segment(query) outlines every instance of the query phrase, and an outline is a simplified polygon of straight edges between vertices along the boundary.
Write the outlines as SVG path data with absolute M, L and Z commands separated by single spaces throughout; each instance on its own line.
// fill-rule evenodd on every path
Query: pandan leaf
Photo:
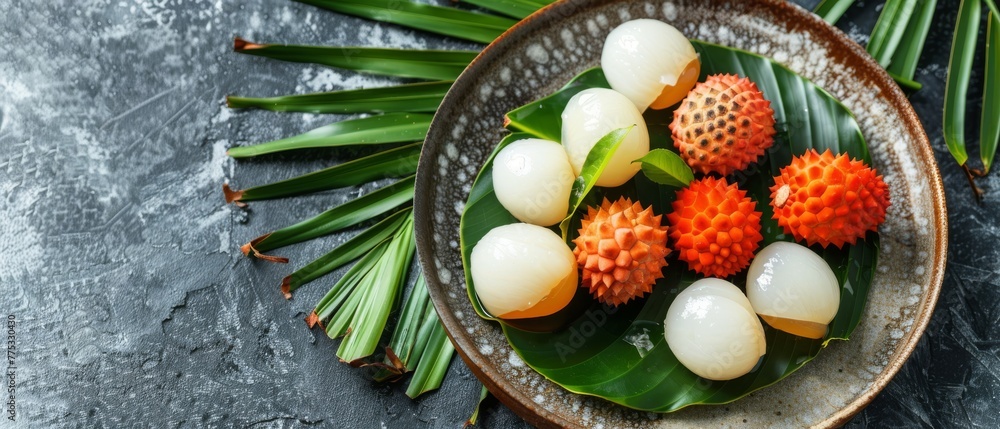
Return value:
M 409 84 L 387 87 L 359 89 L 300 95 L 293 95 L 264 98 L 252 98 L 232 96 L 227 97 L 227 105 L 232 108 L 255 108 L 274 111 L 317 113 L 375 113 L 398 112 L 435 112 L 453 82 L 448 81 Z
M 427 320 L 432 326 L 430 335 L 427 341 L 427 347 L 422 354 L 407 389 L 406 394 L 411 398 L 415 398 L 429 391 L 439 388 L 447 372 L 448 367 L 454 354 L 454 347 L 450 341 L 443 326 L 437 318 L 437 314 L 432 312 Z
M 385 367 L 374 376 L 375 381 L 385 381 L 395 379 L 407 372 L 412 371 L 419 357 L 415 350 L 422 351 L 427 344 L 419 341 L 427 339 L 420 336 L 421 327 L 429 317 L 429 312 L 434 312 L 423 276 L 419 276 L 404 305 L 402 310 L 397 318 L 398 322 L 386 350 L 386 356 L 384 360 Z
M 822 0 L 813 11 L 832 26 L 839 20 L 849 7 L 853 4 L 854 0 Z
M 496 16 L 419 3 L 408 0 L 295 0 L 303 3 L 338 12 L 383 22 L 392 23 L 430 32 L 481 43 L 490 43 L 510 27 L 517 21 Z
M 410 176 L 395 183 L 335 207 L 313 218 L 259 237 L 242 247 L 244 254 L 260 257 L 264 252 L 331 234 L 345 228 L 376 217 L 412 200 L 413 196 L 414 177 Z
M 995 15 L 1000 15 L 1000 9 L 998 9 L 994 0 L 983 0 L 990 12 L 994 14 Z
M 413 234 L 413 220 L 411 211 L 399 233 L 386 243 L 386 251 L 362 280 L 354 295 L 360 296 L 356 310 L 337 352 L 337 356 L 343 361 L 356 365 L 361 364 L 360 360 L 369 356 L 376 350 L 390 314 L 395 309 L 415 252 L 415 242 Z
M 943 118 L 943 128 L 946 145 L 958 164 L 964 166 L 968 159 L 965 138 L 965 123 L 967 94 L 976 45 L 981 13 L 981 7 L 978 0 L 961 0 L 952 45 L 945 90 L 945 100 Z
M 356 185 L 387 177 L 395 177 L 411 175 L 415 173 L 422 143 L 415 143 L 374 154 L 301 176 L 266 185 L 235 191 L 224 185 L 224 192 L 227 202 L 233 203 L 282 198 Z
M 888 66 L 904 34 L 917 3 L 917 0 L 887 0 L 871 35 L 866 49 L 884 69 Z
M 489 391 L 484 385 L 481 390 L 480 396 L 477 402 L 474 410 L 472 414 L 468 420 L 464 424 L 464 428 L 469 426 L 476 425 L 478 421 L 480 410 L 485 399 L 489 396 Z
M 984 76 L 984 94 L 981 121 L 980 148 L 981 157 L 985 174 L 990 170 L 996 153 L 998 141 L 1000 137 L 1000 16 L 991 11 L 989 15 L 986 42 L 986 63 Z
M 933 18 L 937 0 L 918 0 L 916 8 L 903 36 L 900 44 L 892 58 L 891 64 L 887 70 L 897 81 L 901 79 L 913 82 L 917 65 L 925 44 Z M 920 89 L 920 84 L 916 82 L 916 89 Z
M 596 396 L 634 409 L 667 413 L 690 405 L 728 403 L 782 379 L 815 357 L 830 340 L 847 338 L 860 321 L 877 260 L 879 236 L 871 232 L 863 242 L 840 249 L 813 249 L 830 264 L 842 286 L 841 305 L 825 339 L 814 340 L 798 337 L 765 327 L 768 351 L 758 368 L 743 377 L 723 382 L 700 379 L 677 362 L 663 338 L 663 322 L 668 306 L 677 293 L 698 277 L 675 259 L 647 298 L 613 309 L 592 302 L 590 307 L 567 317 L 571 320 L 556 332 L 529 332 L 500 321 L 508 341 L 525 363 L 549 379 L 576 393 Z M 743 51 L 697 41 L 693 42 L 702 59 L 702 81 L 708 74 L 736 72 L 753 80 L 772 104 L 780 131 L 774 146 L 760 162 L 737 179 L 762 211 L 762 246 L 778 240 L 791 240 L 771 217 L 769 188 L 779 169 L 789 164 L 792 156 L 813 149 L 845 153 L 870 163 L 869 154 L 857 122 L 846 107 L 816 85 L 771 60 Z M 512 222 L 500 204 L 489 198 L 492 192 L 488 161 L 472 188 L 460 228 L 463 257 L 466 268 L 471 250 L 482 236 L 493 227 Z M 633 181 L 640 202 L 666 208 L 677 190 L 638 177 Z M 646 112 L 650 133 L 657 150 L 673 146 L 666 126 L 673 111 Z M 641 352 L 626 339 L 645 334 L 654 348 Z M 473 285 L 467 274 L 467 285 L 474 309 L 483 316 Z
M 509 16 L 515 18 L 522 19 L 530 15 L 542 7 L 543 7 L 553 2 L 551 1 L 507 0 L 461 0 L 462 2 L 472 4 L 488 10 Z
M 293 62 L 317 64 L 344 69 L 383 75 L 434 80 L 455 80 L 470 62 L 478 55 L 478 51 L 427 50 L 356 47 L 334 47 L 291 45 L 257 44 L 237 38 L 234 43 L 234 50 L 241 53 Z
M 576 213 L 584 199 L 595 186 L 596 182 L 610 162 L 615 152 L 627 135 L 636 125 L 618 129 L 611 132 L 599 139 L 592 149 L 590 150 L 579 175 L 574 182 L 571 190 L 568 215 L 560 224 L 563 240 L 568 239 L 570 226 Z
M 643 174 L 649 179 L 658 184 L 663 185 L 677 187 L 684 187 L 694 178 L 692 170 L 680 156 L 675 152 L 664 149 L 655 149 L 635 162 L 640 162 Z
M 318 128 L 297 136 L 251 146 L 234 147 L 228 150 L 227 154 L 235 158 L 251 157 L 291 150 L 339 147 L 353 145 L 367 145 L 418 141 L 424 138 L 433 116 L 428 114 L 412 113 L 388 113 L 386 114 L 338 122 Z
M 349 262 L 367 253 L 391 237 L 398 233 L 406 219 L 410 215 L 411 209 L 407 208 L 394 214 L 340 245 L 321 257 L 284 278 L 282 282 L 281 289 L 286 298 L 291 298 L 291 293 L 303 285 L 327 274 Z
M 310 328 L 317 324 L 326 325 L 325 329 L 331 338 L 336 338 L 346 333 L 346 327 L 354 313 L 356 306 L 344 305 L 350 301 L 362 279 L 373 269 L 379 259 L 384 255 L 387 248 L 386 240 L 379 243 L 366 254 L 340 278 L 330 290 L 318 303 L 313 312 L 306 320 Z M 342 325 L 342 327 L 336 327 L 332 325 Z

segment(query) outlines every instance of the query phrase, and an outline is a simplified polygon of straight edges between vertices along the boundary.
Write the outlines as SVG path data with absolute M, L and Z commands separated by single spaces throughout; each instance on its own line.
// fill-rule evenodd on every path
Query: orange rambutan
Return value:
M 623 197 L 612 204 L 606 198 L 600 208 L 589 207 L 587 215 L 582 219 L 579 237 L 574 240 L 578 265 L 582 268 L 582 287 L 588 288 L 592 295 L 601 302 L 614 306 L 626 303 L 635 298 L 640 298 L 651 291 L 656 280 L 662 277 L 662 268 L 667 264 L 666 257 L 671 251 L 666 247 L 667 235 L 667 226 L 661 226 L 661 216 L 653 214 L 651 207 L 644 210 L 639 202 L 633 203 L 630 199 Z
M 811 149 L 802 155 L 794 157 L 791 164 L 781 169 L 771 189 L 771 204 L 774 209 L 774 217 L 787 233 L 792 234 L 797 241 L 805 241 L 809 246 L 818 243 L 825 247 L 831 244 L 839 248 L 846 244 L 854 244 L 858 238 L 863 238 L 867 231 L 874 231 L 885 219 L 887 209 L 890 204 L 888 186 L 874 170 L 859 160 L 851 160 L 847 154 L 834 156 L 828 148 L 822 155 Z
M 760 219 L 762 213 L 755 211 L 756 203 L 734 184 L 729 184 L 725 179 L 705 178 L 693 181 L 685 188 L 677 191 L 677 197 L 673 204 L 673 212 L 667 215 L 670 228 L 670 236 L 679 259 L 688 263 L 689 268 L 703 275 L 724 278 L 737 273 L 747 267 L 762 239 Z
M 775 131 L 774 111 L 757 86 L 749 79 L 727 74 L 718 74 L 707 77 L 706 81 L 697 84 L 674 112 L 674 119 L 670 125 L 674 144 L 679 150 L 681 156 L 694 171 L 704 173 L 715 172 L 725 176 L 745 168 L 759 158 L 773 144 Z

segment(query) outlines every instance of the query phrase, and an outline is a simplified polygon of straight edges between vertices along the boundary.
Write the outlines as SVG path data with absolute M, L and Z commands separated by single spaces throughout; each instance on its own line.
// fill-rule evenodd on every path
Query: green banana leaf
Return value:
M 841 249 L 812 247 L 830 264 L 842 286 L 840 307 L 825 339 L 811 340 L 775 330 L 764 324 L 768 350 L 761 363 L 751 373 L 730 381 L 711 381 L 697 377 L 678 362 L 663 339 L 663 319 L 674 296 L 699 277 L 682 263 L 672 258 L 662 278 L 647 297 L 616 308 L 599 305 L 581 287 L 570 305 L 554 317 L 518 321 L 499 321 L 511 346 L 528 365 L 547 378 L 573 392 L 597 396 L 634 409 L 655 412 L 671 412 L 691 405 L 728 403 L 777 382 L 814 358 L 831 340 L 848 338 L 861 319 L 879 252 L 878 235 L 870 232 L 864 241 Z M 762 212 L 763 246 L 779 240 L 791 241 L 771 217 L 769 188 L 780 168 L 789 164 L 792 156 L 812 148 L 822 151 L 828 148 L 870 163 L 869 154 L 857 122 L 847 108 L 822 89 L 771 60 L 746 52 L 701 42 L 693 42 L 703 63 L 701 80 L 713 73 L 736 73 L 755 81 L 774 108 L 778 127 L 775 145 L 757 165 L 730 177 L 757 202 L 757 209 Z M 489 172 L 492 164 L 488 161 L 474 184 L 461 224 L 463 258 L 468 270 L 468 258 L 474 245 L 492 227 L 515 221 L 494 198 Z M 615 189 L 595 189 L 593 194 L 630 194 L 662 215 L 674 197 L 676 188 L 661 186 L 639 175 L 631 183 Z M 671 109 L 645 113 L 653 148 L 673 150 L 667 125 L 672 117 Z M 493 319 L 478 301 L 470 276 L 466 277 L 473 308 L 484 318 Z M 536 114 L 548 116 L 531 118 L 532 122 L 558 121 L 557 106 Z M 528 327 L 532 322 L 549 326 L 554 318 L 562 322 L 558 329 L 546 331 Z M 745 282 L 745 273 L 728 279 L 741 287 Z

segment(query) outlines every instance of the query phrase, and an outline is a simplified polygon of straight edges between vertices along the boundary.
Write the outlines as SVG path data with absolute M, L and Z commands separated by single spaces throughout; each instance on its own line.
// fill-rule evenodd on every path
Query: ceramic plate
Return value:
M 564 0 L 524 20 L 484 50 L 453 86 L 435 117 L 423 149 L 417 176 L 415 207 L 417 246 L 430 292 L 442 321 L 461 356 L 493 394 L 530 422 L 540 426 L 596 427 L 719 426 L 838 426 L 869 403 L 901 367 L 927 325 L 942 283 L 948 234 L 943 188 L 926 134 L 901 90 L 861 47 L 807 11 L 787 2 L 760 0 L 704 1 L 636 1 Z M 503 116 L 507 111 L 554 92 L 575 75 L 598 64 L 604 39 L 611 30 L 624 21 L 649 17 L 671 23 L 689 37 L 769 56 L 826 89 L 854 112 L 870 148 L 874 166 L 890 185 L 892 205 L 881 231 L 881 257 L 864 316 L 849 342 L 836 341 L 803 368 L 777 384 L 723 406 L 694 406 L 662 415 L 634 411 L 597 398 L 570 393 L 530 369 L 510 348 L 498 324 L 478 318 L 466 295 L 459 243 L 459 222 L 469 190 L 484 161 L 504 135 Z

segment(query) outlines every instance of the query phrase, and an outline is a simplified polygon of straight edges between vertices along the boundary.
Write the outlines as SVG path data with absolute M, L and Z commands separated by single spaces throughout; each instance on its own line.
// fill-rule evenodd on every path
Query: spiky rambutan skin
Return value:
M 574 240 L 577 261 L 582 270 L 582 287 L 588 288 L 592 295 L 601 302 L 613 306 L 623 304 L 635 298 L 640 298 L 650 292 L 656 280 L 662 277 L 662 268 L 667 265 L 666 257 L 671 251 L 666 247 L 667 237 L 667 226 L 661 226 L 661 216 L 653 214 L 651 207 L 644 210 L 639 202 L 633 203 L 630 199 L 622 197 L 612 205 L 606 198 L 600 208 L 588 207 L 588 213 L 582 220 L 579 237 Z
M 845 244 L 854 244 L 858 238 L 863 238 L 867 231 L 875 231 L 885 219 L 886 211 L 890 204 L 888 186 L 874 170 L 859 160 L 851 160 L 847 154 L 834 156 L 828 148 L 822 155 L 811 149 L 802 155 L 794 157 L 791 164 L 781 169 L 771 189 L 771 204 L 774 209 L 773 219 L 798 241 L 803 241 L 810 245 L 818 243 L 824 247 L 833 245 L 839 248 Z
M 687 187 L 677 191 L 677 198 L 672 204 L 673 212 L 667 215 L 671 240 L 680 260 L 687 262 L 690 269 L 707 276 L 724 278 L 737 273 L 748 266 L 762 239 L 760 218 L 762 214 L 756 210 L 756 203 L 734 184 L 730 184 L 724 179 L 717 179 L 709 176 L 691 182 Z
M 679 150 L 681 156 L 694 171 L 704 173 L 714 172 L 725 176 L 745 168 L 759 158 L 773 144 L 775 131 L 774 111 L 757 86 L 749 79 L 727 74 L 707 76 L 706 81 L 697 84 L 674 112 L 674 119 L 670 125 L 674 144 Z

